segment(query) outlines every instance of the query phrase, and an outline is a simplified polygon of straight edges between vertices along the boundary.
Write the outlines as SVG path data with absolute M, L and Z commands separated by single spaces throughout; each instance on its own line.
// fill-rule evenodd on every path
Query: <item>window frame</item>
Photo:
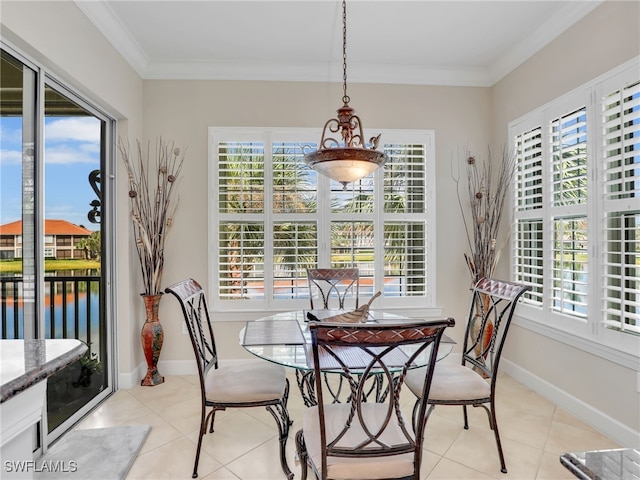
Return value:
M 515 137 L 540 127 L 542 135 L 542 209 L 517 209 L 518 195 L 518 179 L 512 184 L 511 219 L 514 234 L 511 238 L 510 269 L 512 280 L 521 281 L 519 268 L 526 262 L 520 262 L 517 256 L 518 240 L 518 220 L 542 218 L 543 260 L 542 305 L 535 305 L 530 300 L 530 295 L 524 297 L 514 319 L 514 323 L 533 331 L 574 347 L 584 350 L 619 364 L 636 369 L 640 355 L 640 336 L 607 328 L 603 323 L 604 318 L 606 281 L 604 266 L 605 244 L 604 229 L 605 225 L 603 148 L 602 100 L 604 96 L 639 81 L 638 69 L 640 65 L 639 56 L 566 94 L 509 123 L 508 136 L 511 147 L 515 147 Z M 553 217 L 554 210 L 568 215 L 573 211 L 578 211 L 586 215 L 588 226 L 588 311 L 584 320 L 554 311 L 550 299 L 553 285 L 552 259 Z M 586 106 L 587 124 L 587 203 L 577 208 L 553 207 L 553 194 L 548 139 L 551 120 L 582 106 Z M 633 203 L 637 199 L 629 198 L 627 211 L 636 211 Z
M 264 299 L 247 301 L 220 301 L 218 265 L 219 251 L 218 241 L 219 225 L 224 219 L 218 212 L 219 187 L 217 166 L 218 146 L 219 141 L 265 141 L 265 151 L 271 148 L 271 143 L 283 141 L 317 144 L 321 133 L 319 129 L 295 128 L 209 127 L 208 136 L 209 180 L 208 225 L 210 304 L 212 312 L 271 312 L 309 308 L 309 298 L 275 300 L 267 295 Z M 363 215 L 377 224 L 383 225 L 384 221 L 400 222 L 414 220 L 418 217 L 425 222 L 426 251 L 425 270 L 426 295 L 414 297 L 379 297 L 375 307 L 387 310 L 401 310 L 408 315 L 441 315 L 441 309 L 435 306 L 436 291 L 435 216 L 435 132 L 431 130 L 375 130 L 383 135 L 381 144 L 399 143 L 424 145 L 426 161 L 424 166 L 425 186 L 425 211 L 418 214 L 385 214 L 379 208 L 372 214 Z M 291 218 L 303 221 L 313 217 L 318 220 L 318 265 L 327 265 L 330 257 L 326 239 L 321 236 L 320 228 L 324 225 L 331 225 L 331 219 L 338 222 L 342 214 L 329 212 L 330 180 L 318 174 L 318 203 L 317 212 L 310 214 L 291 214 Z M 273 272 L 272 254 L 273 242 L 265 231 L 265 251 L 264 266 L 265 272 Z M 382 194 L 383 168 L 374 173 L 376 187 L 375 198 L 382 205 L 383 198 Z M 375 228 L 375 248 L 382 251 L 382 229 Z M 384 262 L 377 262 L 374 273 L 377 280 L 383 273 Z M 267 187 L 272 184 L 271 172 L 266 168 L 264 182 Z M 266 208 L 265 213 L 252 215 L 255 220 L 269 215 Z M 269 203 L 269 195 L 265 193 L 265 204 Z M 361 301 L 366 300 L 361 292 Z M 224 315 L 230 320 L 235 319 Z

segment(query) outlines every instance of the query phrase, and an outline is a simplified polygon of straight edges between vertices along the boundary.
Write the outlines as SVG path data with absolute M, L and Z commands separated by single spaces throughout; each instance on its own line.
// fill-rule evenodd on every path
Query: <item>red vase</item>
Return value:
M 142 386 L 154 386 L 164 382 L 164 377 L 159 374 L 157 366 L 164 338 L 163 329 L 158 317 L 158 307 L 163 294 L 151 295 L 146 295 L 142 295 L 145 304 L 146 316 L 146 321 L 142 328 L 141 336 L 142 346 L 147 365 L 147 372 L 141 383 Z

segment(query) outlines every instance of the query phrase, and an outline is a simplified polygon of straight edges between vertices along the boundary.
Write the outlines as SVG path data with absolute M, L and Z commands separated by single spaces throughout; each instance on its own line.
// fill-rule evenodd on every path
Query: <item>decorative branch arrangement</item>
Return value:
M 129 145 L 120 139 L 118 147 L 127 169 L 129 184 L 129 194 L 131 205 L 131 214 L 136 246 L 141 268 L 144 285 L 144 295 L 156 295 L 162 293 L 161 283 L 163 270 L 165 241 L 172 226 L 178 200 L 174 191 L 183 164 L 185 152 L 174 146 L 174 142 L 164 142 L 161 137 L 156 143 L 156 155 L 153 162 L 150 157 L 150 145 L 148 141 L 146 150 L 142 148 L 140 141 L 136 140 L 136 150 L 132 153 Z
M 466 205 L 461 196 L 460 175 L 456 176 L 452 174 L 453 179 L 456 184 L 456 191 L 469 245 L 470 254 L 464 254 L 474 285 L 480 278 L 492 276 L 501 252 L 510 236 L 508 231 L 498 247 L 498 238 L 500 223 L 508 190 L 516 170 L 515 156 L 504 148 L 500 162 L 497 166 L 499 171 L 495 172 L 490 150 L 487 159 L 479 162 L 474 156 L 467 154 L 466 164 L 468 201 Z

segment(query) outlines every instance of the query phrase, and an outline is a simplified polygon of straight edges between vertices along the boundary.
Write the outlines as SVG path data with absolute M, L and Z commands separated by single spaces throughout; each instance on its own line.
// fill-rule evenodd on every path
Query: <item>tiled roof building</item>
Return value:
M 94 232 L 83 227 L 61 219 L 46 219 L 44 223 L 45 235 L 45 257 L 58 259 L 85 258 L 85 251 L 77 248 L 78 241 L 89 236 Z M 22 221 L 18 220 L 0 226 L 0 259 L 13 259 L 22 257 Z

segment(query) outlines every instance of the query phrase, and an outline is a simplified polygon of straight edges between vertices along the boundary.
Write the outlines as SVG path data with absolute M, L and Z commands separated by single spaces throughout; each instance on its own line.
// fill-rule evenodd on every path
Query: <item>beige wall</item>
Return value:
M 608 0 L 496 84 L 492 89 L 492 104 L 493 108 L 492 133 L 494 141 L 502 143 L 506 141 L 508 123 L 618 66 L 638 55 L 640 50 L 640 1 L 614 1 Z
M 640 2 L 619 2 L 607 1 L 502 80 L 492 87 L 492 103 L 493 109 L 492 136 L 496 142 L 506 142 L 508 123 L 626 62 L 640 54 Z M 543 385 L 549 395 L 560 395 L 556 390 L 561 390 L 562 394 L 588 404 L 577 414 L 583 417 L 591 406 L 618 423 L 639 432 L 640 428 L 640 397 L 636 370 L 640 372 L 640 364 L 633 369 L 598 357 L 515 325 L 505 348 L 505 358 L 531 376 L 531 381 Z M 575 409 L 581 408 L 576 401 Z
M 42 62 L 118 119 L 121 137 L 153 139 L 160 135 L 188 148 L 175 226 L 168 241 L 164 281 L 166 285 L 190 275 L 207 284 L 207 126 L 270 126 L 319 127 L 340 107 L 341 85 L 318 83 L 183 81 L 142 81 L 71 2 L 15 2 L 2 0 L 2 36 Z M 455 336 L 459 338 L 467 306 L 459 297 L 467 292 L 469 277 L 461 255 L 467 248 L 450 171 L 451 161 L 463 156 L 466 149 L 481 155 L 491 143 L 494 151 L 506 141 L 508 122 L 638 54 L 638 2 L 607 2 L 492 88 L 439 87 L 355 84 L 348 85 L 353 107 L 360 113 L 367 133 L 384 128 L 434 129 L 436 141 L 437 221 L 437 304 L 458 320 Z M 626 426 L 638 430 L 638 397 L 631 371 L 516 326 L 507 353 L 509 362 L 575 397 Z M 125 178 L 119 172 L 117 190 L 117 290 L 118 366 L 121 378 L 135 379 L 143 362 L 139 341 L 142 305 L 137 295 L 140 283 L 137 260 L 131 247 Z M 167 297 L 162 304 L 161 319 L 165 328 L 165 343 L 160 364 L 167 374 L 191 364 L 192 355 L 176 303 Z M 219 322 L 216 326 L 221 356 L 234 359 L 245 355 L 237 341 L 241 322 Z M 498 269 L 503 277 L 509 273 L 506 263 Z M 596 382 L 603 382 L 606 388 L 592 388 Z
M 321 127 L 341 104 L 341 86 L 312 83 L 183 81 L 146 81 L 144 88 L 144 127 L 146 136 L 165 135 L 189 146 L 180 192 L 180 205 L 167 248 L 171 252 L 166 258 L 164 282 L 168 284 L 191 275 L 207 285 L 207 128 L 211 126 L 263 127 L 268 126 Z M 458 301 L 461 292 L 468 293 L 469 280 L 462 254 L 467 248 L 450 169 L 452 159 L 468 145 L 484 152 L 489 138 L 489 88 L 428 87 L 359 84 L 349 86 L 351 104 L 362 117 L 366 133 L 388 128 L 435 129 L 436 146 L 437 206 L 437 305 L 445 307 L 445 313 L 461 320 L 466 313 L 466 305 Z M 165 323 L 165 343 L 162 356 L 163 361 L 185 358 L 191 349 L 178 321 Z M 235 325 L 220 325 L 217 330 L 230 334 L 220 344 L 222 357 L 236 357 L 244 354 L 237 341 L 242 322 Z M 178 307 L 164 299 L 163 315 L 179 318 Z M 456 329 L 460 335 L 464 324 L 460 320 Z

